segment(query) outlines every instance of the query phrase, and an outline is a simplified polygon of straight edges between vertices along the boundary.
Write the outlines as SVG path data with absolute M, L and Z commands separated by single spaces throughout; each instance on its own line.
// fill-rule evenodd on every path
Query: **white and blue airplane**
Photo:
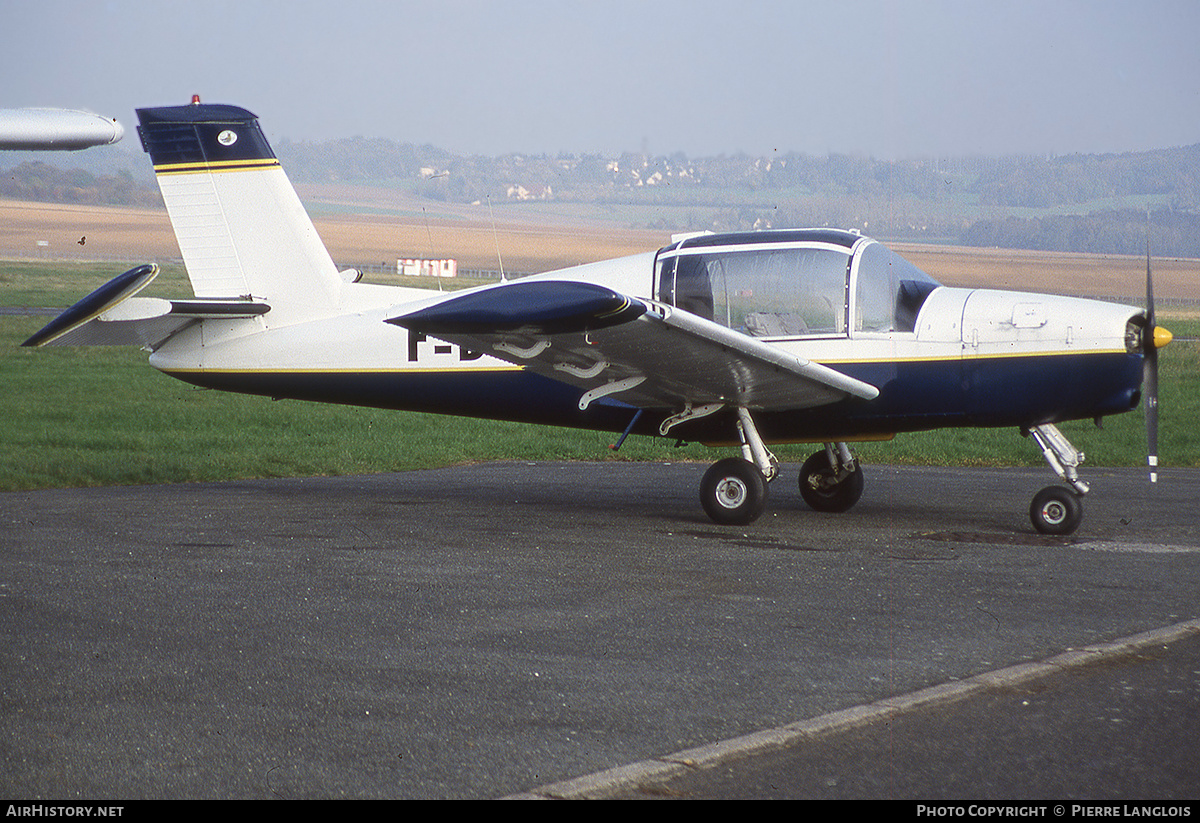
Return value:
M 1079 528 L 1086 485 L 1076 471 L 1083 458 L 1054 424 L 1128 412 L 1145 397 L 1153 473 L 1157 417 L 1157 350 L 1172 337 L 1155 323 L 1147 263 L 1148 309 L 1045 294 L 945 287 L 883 245 L 857 233 L 822 228 L 686 236 L 652 252 L 449 293 L 360 283 L 355 271 L 339 272 L 250 111 L 194 101 L 192 105 L 138 109 L 140 139 L 153 164 L 195 295 L 178 301 L 134 296 L 158 273 L 155 265 L 138 266 L 96 290 L 31 337 L 25 345 L 141 345 L 154 369 L 197 386 L 273 397 L 550 424 L 622 433 L 660 436 L 737 447 L 741 455 L 716 461 L 701 481 L 702 508 L 719 524 L 749 524 L 762 513 L 779 467 L 767 444 L 801 441 L 823 444 L 799 471 L 800 494 L 817 511 L 846 511 L 861 498 L 864 474 L 848 444 L 907 432 L 952 427 L 1013 427 L 1032 436 L 1064 483 L 1041 490 L 1030 506 L 1031 523 L 1042 533 L 1069 534 Z
M 112 144 L 122 139 L 125 129 L 114 119 L 86 111 L 54 108 L 24 108 L 20 109 L 0 109 L 0 150 L 53 151 L 75 151 L 95 146 Z

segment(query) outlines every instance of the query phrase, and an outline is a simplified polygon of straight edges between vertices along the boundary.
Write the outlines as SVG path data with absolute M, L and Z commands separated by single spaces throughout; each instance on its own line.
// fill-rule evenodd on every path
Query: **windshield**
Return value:
M 855 330 L 870 332 L 914 332 L 917 315 L 926 298 L 940 284 L 920 269 L 879 243 L 871 243 L 862 249 L 856 265 L 856 287 Z

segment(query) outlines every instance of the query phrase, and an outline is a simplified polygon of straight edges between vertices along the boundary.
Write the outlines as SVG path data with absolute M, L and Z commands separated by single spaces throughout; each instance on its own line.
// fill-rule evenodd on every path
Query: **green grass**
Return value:
M 59 261 L 52 263 L 27 261 L 23 262 L 0 261 L 0 306 L 64 307 L 71 305 L 111 279 L 134 266 L 116 263 Z M 158 277 L 142 292 L 140 296 L 189 296 L 192 292 L 182 264 L 167 264 L 162 266 Z
M 19 342 L 39 327 L 40 318 L 0 318 L 0 413 L 6 421 L 1 441 L 0 490 L 196 481 L 257 477 L 336 475 L 403 470 L 495 460 L 668 459 L 681 457 L 666 441 L 630 440 L 618 455 L 607 448 L 613 435 L 539 426 L 286 401 L 201 390 L 159 374 L 146 364 L 146 353 L 121 348 L 19 348 Z M 696 457 L 706 450 L 691 446 L 687 452 Z
M 0 261 L 0 306 L 47 307 L 64 307 L 72 305 L 95 289 L 134 266 L 100 262 L 14 262 Z M 175 298 L 191 296 L 192 292 L 183 264 L 161 264 L 159 275 L 137 296 L 148 297 Z M 438 288 L 438 283 L 430 278 L 376 273 L 369 273 L 364 278 L 364 282 L 420 288 Z M 466 288 L 496 281 L 461 277 L 441 281 L 440 286 L 448 291 Z
M 614 435 L 550 427 L 286 401 L 200 390 L 161 375 L 146 364 L 146 354 L 130 348 L 22 348 L 18 345 L 49 318 L 0 316 L 0 413 L 4 421 L 0 444 L 0 490 L 199 481 L 259 477 L 338 475 L 404 470 L 498 460 L 603 460 L 710 461 L 733 452 L 694 445 L 676 449 L 671 439 L 631 437 L 618 454 L 607 448 Z M 970 429 L 900 435 L 891 443 L 865 443 L 855 448 L 866 463 L 993 466 L 1043 465 L 1039 449 L 1014 431 Z M 1200 433 L 1195 426 L 1200 398 L 1200 344 L 1178 341 L 1163 351 L 1160 450 L 1165 466 L 1200 466 Z M 117 273 L 111 266 L 67 266 L 35 287 L 26 281 L 40 278 L 36 269 L 0 267 L 0 305 L 67 305 Z M 1083 420 L 1062 425 L 1069 438 L 1088 454 L 1088 466 L 1143 466 L 1146 440 L 1140 411 L 1106 419 L 1104 431 Z M 157 294 L 189 294 L 180 272 L 167 272 L 152 287 Z M 781 461 L 799 462 L 815 449 L 810 444 L 774 448 Z M 1200 336 L 1200 320 L 1163 319 L 1178 336 Z

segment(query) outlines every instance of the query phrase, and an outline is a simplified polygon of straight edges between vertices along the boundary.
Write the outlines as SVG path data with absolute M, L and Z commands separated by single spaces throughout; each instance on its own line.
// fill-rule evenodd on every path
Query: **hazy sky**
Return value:
M 1200 143 L 1200 3 L 1195 0 L 745 0 L 410 0 L 0 0 L 0 107 L 57 106 L 86 108 L 120 119 L 134 142 L 135 107 L 186 103 L 195 92 L 206 101 L 239 104 L 259 114 L 268 137 L 301 140 L 364 135 L 437 146 L 461 153 L 685 152 L 690 155 L 855 152 L 882 158 L 937 155 L 1118 152 Z

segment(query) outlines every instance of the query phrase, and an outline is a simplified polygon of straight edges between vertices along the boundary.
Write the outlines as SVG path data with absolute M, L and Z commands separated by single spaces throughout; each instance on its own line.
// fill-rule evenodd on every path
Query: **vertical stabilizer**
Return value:
M 273 309 L 265 319 L 269 325 L 306 319 L 337 307 L 342 281 L 311 221 L 261 131 L 255 115 L 239 107 L 197 103 L 185 106 L 138 109 L 139 131 L 144 149 L 149 153 L 196 297 L 234 298 L 247 295 L 268 300 Z

